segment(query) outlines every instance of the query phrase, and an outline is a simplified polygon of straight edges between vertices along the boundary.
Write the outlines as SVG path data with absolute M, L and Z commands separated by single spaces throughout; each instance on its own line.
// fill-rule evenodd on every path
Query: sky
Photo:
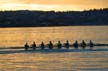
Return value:
M 57 11 L 67 11 L 72 10 L 79 11 L 92 9 L 96 8 L 97 9 L 104 8 L 108 8 L 108 0 L 0 0 L 0 10 L 41 10 L 48 11 L 52 10 Z

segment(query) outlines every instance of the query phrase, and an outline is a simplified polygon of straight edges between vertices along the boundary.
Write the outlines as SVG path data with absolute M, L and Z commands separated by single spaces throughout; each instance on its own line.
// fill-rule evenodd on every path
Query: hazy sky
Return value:
M 97 8 L 108 8 L 108 0 L 0 0 L 0 10 L 29 10 L 27 9 L 32 10 L 54 10 L 58 11 L 69 10 L 85 10 Z

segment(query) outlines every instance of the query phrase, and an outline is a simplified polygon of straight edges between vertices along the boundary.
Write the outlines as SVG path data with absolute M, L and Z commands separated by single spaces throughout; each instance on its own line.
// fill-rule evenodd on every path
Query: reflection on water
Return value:
M 21 49 L 0 49 L 0 71 L 38 71 L 108 71 L 108 47 L 96 47 L 93 49 L 99 49 L 96 51 L 91 51 L 87 50 L 81 51 L 74 51 L 73 49 L 68 51 L 62 51 L 64 50 L 58 51 L 60 50 L 45 51 L 45 52 L 37 50 L 33 52 L 31 51 L 27 51 L 27 52 Z M 80 42 L 82 41 L 80 40 L 85 40 L 87 43 L 90 39 L 93 40 L 95 42 L 104 43 L 108 43 L 108 26 L 75 26 L 73 27 L 50 27 L 26 28 L 0 28 L 0 47 L 3 46 L 21 46 L 27 42 L 31 43 L 34 41 L 39 44 L 42 40 L 43 41 L 46 43 L 51 40 L 52 41 L 56 44 L 58 40 L 61 40 L 63 42 L 67 41 L 68 39 L 71 43 L 77 40 Z
M 62 52 L 48 52 L 50 53 L 45 52 L 43 53 L 42 51 L 36 52 L 27 52 L 29 51 L 25 52 L 24 51 L 20 53 L 15 52 L 17 53 L 13 53 L 7 54 L 9 53 L 4 54 L 0 54 L 0 71 L 8 71 L 6 70 L 11 71 L 93 71 L 91 70 L 96 71 L 108 71 L 108 51 L 80 51 L 64 52 L 66 51 Z M 100 49 L 104 47 L 99 48 L 99 47 L 95 47 Z M 107 49 L 108 50 L 107 46 L 105 49 Z M 16 51 L 14 50 L 13 50 L 14 52 Z
M 86 40 L 88 42 L 90 39 L 95 41 L 96 42 L 104 43 L 108 43 L 108 26 L 75 26 L 71 27 L 40 27 L 24 28 L 0 28 L 0 46 L 21 46 L 25 44 L 25 42 L 29 42 L 30 45 L 34 40 L 37 44 L 41 43 L 41 41 L 44 41 L 46 43 L 51 40 L 52 41 L 55 43 L 57 43 L 58 40 L 62 40 L 60 41 L 65 42 L 67 40 L 68 40 L 72 43 L 76 40 L 78 40 L 80 43 L 82 39 Z

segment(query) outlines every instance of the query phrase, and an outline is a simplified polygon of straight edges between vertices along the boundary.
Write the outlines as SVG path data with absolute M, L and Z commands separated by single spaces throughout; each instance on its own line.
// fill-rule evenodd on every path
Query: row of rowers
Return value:
M 54 47 L 58 47 L 56 48 L 61 49 L 63 47 L 67 48 L 68 50 L 72 45 L 75 49 L 79 49 L 77 48 L 82 47 L 82 49 L 85 49 L 87 45 L 88 46 L 91 48 L 89 49 L 92 49 L 94 45 L 92 41 L 90 40 L 91 41 L 87 44 L 85 44 L 87 43 L 83 40 L 79 45 L 77 40 L 71 45 L 67 39 L 66 43 L 62 44 L 59 40 L 58 43 L 55 45 L 53 45 L 52 41 L 49 41 L 49 44 L 45 45 L 44 42 L 41 43 L 39 47 L 43 50 L 46 48 L 53 49 Z M 25 50 L 28 50 L 29 48 L 33 48 L 31 49 L 36 50 L 36 48 L 39 48 L 37 47 L 35 42 L 33 42 L 33 43 L 30 47 L 27 42 L 24 46 Z

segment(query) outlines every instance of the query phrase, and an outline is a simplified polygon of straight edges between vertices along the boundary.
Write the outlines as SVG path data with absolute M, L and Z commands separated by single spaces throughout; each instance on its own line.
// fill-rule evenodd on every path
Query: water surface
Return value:
M 40 44 L 43 40 L 43 42 L 48 43 L 50 41 L 54 41 L 52 42 L 57 43 L 58 40 L 62 41 L 63 44 L 66 40 L 69 40 L 71 44 L 72 43 L 76 40 L 78 40 L 80 43 L 82 40 L 86 40 L 84 41 L 89 42 L 89 40 L 92 40 L 97 43 L 108 43 L 108 26 L 73 26 L 69 27 L 67 26 L 65 27 L 37 27 L 21 28 L 0 28 L 0 45 L 1 47 L 16 46 L 22 46 L 26 43 L 24 42 L 28 42 L 30 44 L 34 41 L 38 44 Z
M 58 49 L 50 50 L 46 50 L 40 51 L 42 50 L 30 51 L 24 51 L 24 49 L 0 49 L 0 71 L 39 71 L 108 71 L 108 47 L 94 47 L 94 50 L 92 51 L 87 48 L 86 50 L 82 50 L 80 49 L 76 50 L 71 47 L 72 48 L 68 50 L 66 49 L 56 50 Z M 47 44 L 50 40 L 54 42 L 55 43 L 57 43 L 58 40 L 61 40 L 63 44 L 66 40 L 69 40 L 71 44 L 72 43 L 76 40 L 78 40 L 78 42 L 82 42 L 80 41 L 84 40 L 87 42 L 89 42 L 89 40 L 93 40 L 96 43 L 108 43 L 108 26 L 74 26 L 72 27 L 41 27 L 23 28 L 0 28 L 0 47 L 19 46 L 23 46 L 27 41 L 30 45 L 34 40 L 37 44 L 40 44 L 42 40 L 43 41 Z
M 6 70 L 11 71 L 108 71 L 108 48 L 106 47 L 95 47 L 95 49 L 100 49 L 102 50 L 93 51 L 81 50 L 77 50 L 77 51 L 72 49 L 72 50 L 70 49 L 65 51 L 61 50 L 56 50 L 38 51 L 40 50 L 34 51 L 27 51 L 15 49 L 7 50 L 0 50 L 0 71 L 8 71 Z M 4 52 L 6 53 L 1 53 L 1 51 L 5 51 Z M 103 50 L 103 48 L 105 49 L 107 50 Z

